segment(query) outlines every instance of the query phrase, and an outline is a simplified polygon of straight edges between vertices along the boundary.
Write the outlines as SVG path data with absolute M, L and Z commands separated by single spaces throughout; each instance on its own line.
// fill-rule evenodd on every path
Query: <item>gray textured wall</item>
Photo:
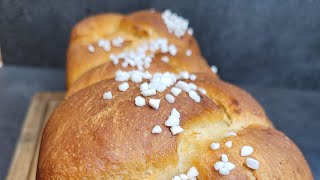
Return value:
M 123 0 L 31 0 L 27 1 L 15 0 L 0 0 L 0 42 L 2 49 L 5 63 L 51 67 L 64 67 L 65 61 L 65 54 L 70 30 L 75 23 L 88 15 L 109 11 L 126 13 L 141 9 L 154 8 L 161 10 L 168 8 L 189 19 L 192 26 L 195 30 L 195 36 L 199 41 L 204 55 L 208 60 L 210 64 L 216 64 L 220 69 L 220 74 L 225 80 L 242 84 L 253 84 L 257 85 L 320 90 L 320 0 L 203 0 L 199 1 L 191 0 L 145 0 L 141 1 Z

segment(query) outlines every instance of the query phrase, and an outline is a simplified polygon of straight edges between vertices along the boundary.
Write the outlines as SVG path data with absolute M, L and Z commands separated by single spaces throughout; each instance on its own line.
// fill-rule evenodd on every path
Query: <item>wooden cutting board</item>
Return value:
M 40 145 L 42 131 L 48 119 L 54 110 L 57 105 L 62 101 L 64 97 L 64 93 L 60 92 L 42 92 L 34 95 L 31 102 L 29 106 L 28 112 L 21 130 L 20 136 L 16 146 L 15 152 L 7 176 L 6 180 L 22 180 L 26 179 L 30 180 L 34 180 L 36 176 L 36 170 L 37 166 L 39 149 Z

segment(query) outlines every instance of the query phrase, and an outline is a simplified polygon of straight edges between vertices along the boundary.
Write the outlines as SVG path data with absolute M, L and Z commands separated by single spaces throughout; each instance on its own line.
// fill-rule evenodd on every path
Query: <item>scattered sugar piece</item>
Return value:
M 111 50 L 110 43 L 110 41 L 109 40 L 99 39 L 97 45 L 98 43 L 98 47 L 103 48 L 106 52 L 107 50 L 107 52 Z
M 189 93 L 191 90 L 188 83 L 187 83 L 183 81 L 178 81 L 175 86 L 176 87 L 184 91 Z
M 162 46 L 161 44 L 160 51 L 162 53 L 166 53 L 170 50 L 169 49 L 167 44 L 163 44 Z
M 236 167 L 233 163 L 229 162 L 225 163 L 224 162 L 224 167 L 231 171 L 232 170 Z
M 98 43 L 98 47 L 103 47 L 104 43 L 105 45 L 105 40 L 103 39 L 99 39 L 97 45 Z
M 246 160 L 246 164 L 249 168 L 257 170 L 258 168 L 259 170 L 259 161 L 256 160 L 252 158 L 247 158 Z
M 110 57 L 110 59 L 115 65 L 119 63 L 119 60 L 117 56 L 113 54 L 110 54 L 109 59 Z
M 219 161 L 214 164 L 214 169 L 218 171 L 219 169 L 223 168 L 225 163 L 221 161 Z
M 142 91 L 141 94 L 146 97 L 147 96 L 152 96 L 156 94 L 156 90 L 154 89 L 148 89 L 150 90 Z
M 184 130 L 179 126 L 174 126 L 170 128 L 170 130 L 172 134 L 172 135 L 176 135 L 182 133 Z
M 88 51 L 91 53 L 95 52 L 95 47 L 91 44 L 89 45 L 88 46 Z
M 230 161 L 228 159 L 228 156 L 225 154 L 222 154 L 221 156 L 222 162 L 226 163 L 226 162 Z
M 191 74 L 189 78 L 191 79 L 189 80 L 195 81 L 197 77 L 195 74 Z
M 250 155 L 253 153 L 253 148 L 250 146 L 243 146 L 241 149 L 241 153 L 240 153 L 242 157 Z
M 174 103 L 175 99 L 173 95 L 169 94 L 166 94 L 165 99 L 170 103 Z
M 174 87 L 173 88 L 172 87 L 170 91 L 174 96 L 178 96 L 181 92 L 182 90 L 178 88 Z
M 169 57 L 167 56 L 163 56 L 162 58 L 161 56 L 161 61 L 166 62 L 164 63 L 169 63 Z
M 190 89 L 192 90 L 196 90 L 197 88 L 197 87 L 194 83 L 190 82 L 189 85 Z
M 166 120 L 165 125 L 166 126 L 168 127 L 179 126 L 180 122 L 180 119 L 174 116 L 170 115 L 168 119 Z
M 144 67 L 143 67 L 139 65 L 140 66 L 137 66 L 138 71 L 142 71 L 140 72 L 144 71 Z M 143 77 L 144 77 L 144 76 L 143 75 Z
M 191 179 L 197 177 L 199 174 L 196 168 L 194 166 L 190 168 L 187 174 L 188 178 Z
M 175 118 L 180 118 L 181 116 L 179 112 L 178 112 L 176 108 L 173 108 L 171 111 L 171 115 L 177 117 Z
M 216 74 L 218 72 L 218 68 L 214 65 L 211 66 L 211 71 Z
M 195 91 L 191 90 L 189 93 L 189 97 L 195 101 L 195 102 L 200 103 L 201 102 L 201 98 Z
M 149 99 L 149 105 L 153 108 L 157 110 L 159 109 L 159 107 L 161 99 Z
M 162 84 L 160 84 L 157 88 L 156 90 L 159 92 L 164 92 L 166 90 L 166 86 Z
M 157 89 L 157 88 L 160 84 L 161 83 L 156 83 L 153 82 L 149 83 L 149 89 Z M 152 78 L 152 80 L 153 80 L 153 79 Z
M 220 148 L 220 144 L 218 143 L 211 143 L 210 147 L 212 148 L 210 149 L 216 150 Z
M 152 130 L 152 134 L 160 134 L 162 131 L 161 127 L 159 125 L 155 125 L 157 126 L 154 126 Z
M 187 33 L 192 36 L 193 34 L 193 30 L 190 26 L 187 30 Z
M 127 61 L 128 63 L 131 67 L 135 67 L 136 66 L 136 62 L 132 60 L 129 60 Z
M 139 83 L 142 82 L 142 76 L 137 72 L 133 72 L 131 75 L 131 81 L 135 83 Z
M 110 54 L 109 58 L 112 60 L 112 59 L 119 58 L 114 54 Z
M 164 43 L 160 45 L 161 47 L 160 48 L 160 52 L 162 53 L 166 53 L 170 50 L 169 49 L 166 41 L 165 43 Z
M 118 59 L 114 59 L 113 61 L 112 59 L 113 64 L 117 65 L 119 62 L 119 60 Z
M 140 87 L 140 91 L 142 92 L 143 91 L 147 91 L 149 88 L 149 86 L 147 82 L 145 82 L 141 84 Z
M 107 52 L 109 52 L 111 50 L 111 46 L 109 45 L 104 45 L 102 48 Z
M 168 48 L 170 55 L 175 56 L 177 53 L 177 49 L 175 45 L 170 45 Z
M 144 68 L 149 69 L 151 65 L 150 63 L 145 63 L 144 66 Z
M 227 133 L 226 132 L 225 137 L 236 136 L 238 135 L 234 132 L 232 131 Z
M 145 105 L 146 103 L 144 98 L 140 96 L 137 96 L 135 99 L 135 105 L 139 106 L 140 107 Z
M 225 143 L 226 147 L 231 148 L 232 146 L 232 141 L 228 141 Z
M 146 79 L 151 79 L 152 77 L 152 75 L 147 71 L 143 74 L 143 78 Z
M 188 176 L 185 174 L 181 174 L 178 176 L 182 179 L 180 180 L 188 180 Z
M 122 62 L 121 66 L 124 68 L 127 68 L 128 66 L 128 62 Z
M 131 75 L 130 74 L 130 73 L 124 71 L 118 70 L 117 72 L 116 70 L 115 77 L 116 75 L 115 80 L 119 82 L 125 81 L 128 81 Z
M 201 92 L 200 93 L 204 94 L 205 96 L 206 94 L 207 93 L 205 89 L 201 88 L 197 89 Z
M 187 49 L 186 54 L 187 56 L 191 56 L 192 55 L 192 51 L 189 49 Z
M 124 41 L 124 39 L 120 37 L 116 37 L 118 38 L 114 38 L 112 41 L 112 45 L 115 47 L 121 47 Z
M 123 83 L 119 85 L 119 90 L 123 92 L 127 90 L 129 88 L 129 84 L 126 82 Z
M 103 99 L 108 100 L 112 99 L 112 94 L 109 90 L 107 93 L 106 91 L 103 95 Z
M 219 174 L 224 175 L 225 175 L 225 176 L 230 174 L 230 172 L 227 168 L 223 167 L 224 168 L 219 169 Z
M 189 72 L 185 71 L 181 71 L 183 72 L 180 72 L 179 77 L 183 79 L 189 79 L 190 75 Z
M 181 180 L 181 179 L 179 176 L 175 176 L 171 179 L 174 180 Z

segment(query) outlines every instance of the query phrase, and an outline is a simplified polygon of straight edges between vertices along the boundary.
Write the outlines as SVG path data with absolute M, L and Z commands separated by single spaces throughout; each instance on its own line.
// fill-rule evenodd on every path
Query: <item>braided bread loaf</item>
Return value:
M 126 16 L 110 14 L 91 17 L 78 24 L 73 31 L 67 59 L 68 89 L 67 97 L 57 108 L 49 120 L 43 133 L 38 164 L 37 179 L 44 179 L 313 179 L 311 172 L 302 154 L 293 142 L 282 133 L 276 130 L 266 116 L 260 105 L 246 92 L 230 84 L 223 82 L 215 73 L 211 72 L 201 55 L 196 42 L 191 35 L 181 33 L 180 29 L 171 29 L 173 25 L 165 21 L 172 20 L 178 24 L 183 20 L 167 11 L 161 15 L 157 12 L 143 11 Z M 131 53 L 125 53 L 124 57 L 109 58 L 113 55 L 138 49 L 146 42 L 151 42 L 147 49 L 148 57 L 151 57 L 150 68 L 144 66 L 150 62 L 145 60 L 139 66 L 139 59 L 129 66 L 124 63 Z M 120 37 L 124 39 L 121 47 L 104 50 L 97 43 L 101 37 L 115 38 Z M 154 40 L 158 38 L 166 38 L 168 46 L 173 43 L 179 51 L 172 53 L 166 49 L 166 42 Z M 150 50 L 154 45 L 160 42 L 160 47 Z
M 169 64 L 179 69 L 185 69 L 191 72 L 203 72 L 207 67 L 206 61 L 200 57 L 196 61 L 191 58 L 187 58 L 180 52 L 186 52 L 187 48 L 191 50 L 193 55 L 200 55 L 200 51 L 197 42 L 190 34 L 186 33 L 183 37 L 179 38 L 174 35 L 169 33 L 159 13 L 153 13 L 149 11 L 140 11 L 127 16 L 123 16 L 115 14 L 103 14 L 87 18 L 76 25 L 72 32 L 70 43 L 67 54 L 67 85 L 68 87 L 87 71 L 91 69 L 107 62 L 110 54 L 116 54 L 121 52 L 135 49 L 140 45 L 148 40 L 165 37 L 169 42 L 173 44 L 179 49 L 178 53 L 179 57 Z M 113 39 L 120 37 L 124 40 L 121 47 L 112 47 L 111 51 L 106 51 L 102 48 L 95 48 L 95 53 L 90 53 L 87 49 L 88 44 L 97 45 L 100 38 Z

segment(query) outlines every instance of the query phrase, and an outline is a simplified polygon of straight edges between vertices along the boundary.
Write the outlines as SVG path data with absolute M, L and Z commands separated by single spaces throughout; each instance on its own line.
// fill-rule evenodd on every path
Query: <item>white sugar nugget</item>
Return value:
M 119 90 L 123 92 L 127 90 L 129 88 L 129 84 L 126 82 L 123 83 L 119 85 Z
M 252 158 L 247 158 L 246 160 L 246 164 L 249 168 L 257 170 L 258 168 L 259 170 L 259 161 L 256 160 Z
M 170 94 L 166 94 L 165 99 L 168 101 L 166 102 L 173 103 L 174 103 L 175 99 L 174 96 L 173 96 Z
M 175 135 L 183 132 L 184 130 L 179 126 L 174 126 L 170 128 L 170 130 L 173 136 L 174 135 Z
M 165 125 L 170 127 L 175 126 L 179 126 L 180 122 L 180 119 L 174 116 L 170 115 L 168 119 L 166 120 Z
M 112 99 L 112 94 L 109 90 L 107 93 L 106 91 L 103 95 L 103 99 L 108 100 Z
M 91 53 L 95 52 L 95 47 L 94 46 L 90 44 L 89 46 L 88 44 L 88 51 Z
M 135 105 L 139 106 L 140 107 L 145 105 L 146 103 L 144 98 L 140 96 L 137 96 L 135 99 Z
M 161 99 L 149 99 L 149 105 L 153 108 L 157 110 L 159 109 Z
M 161 127 L 159 125 L 155 125 L 157 126 L 154 126 L 152 130 L 152 134 L 160 134 L 162 131 Z
M 212 150 L 216 150 L 220 148 L 220 144 L 218 143 L 212 143 L 210 146 Z
M 190 168 L 187 174 L 188 178 L 191 179 L 198 176 L 199 174 L 199 173 L 195 167 L 194 166 Z
M 243 156 L 241 157 L 251 155 L 253 152 L 253 148 L 250 146 L 243 146 L 241 149 L 241 154 L 239 155 Z

